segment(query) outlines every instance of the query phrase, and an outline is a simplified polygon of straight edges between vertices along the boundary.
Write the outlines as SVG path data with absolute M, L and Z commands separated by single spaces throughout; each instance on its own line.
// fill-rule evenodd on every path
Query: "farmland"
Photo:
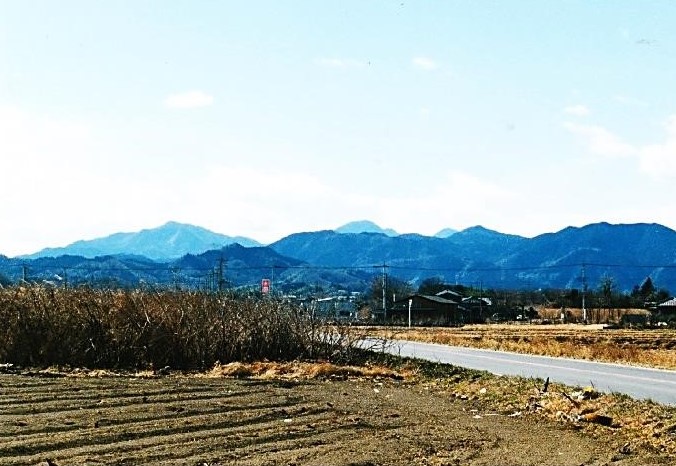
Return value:
M 400 374 L 354 372 L 334 377 L 327 371 L 296 370 L 295 374 L 270 375 L 270 367 L 263 376 L 254 374 L 244 378 L 225 377 L 216 369 L 204 374 L 117 374 L 99 371 L 44 371 L 0 375 L 0 421 L 0 465 L 187 464 L 191 465 L 244 464 L 254 465 L 297 464 L 407 465 L 412 464 L 497 464 L 552 465 L 609 464 L 636 465 L 649 463 L 668 464 L 673 445 L 669 424 L 676 421 L 676 414 L 654 404 L 642 408 L 646 417 L 640 424 L 641 429 L 651 428 L 648 440 L 640 439 L 632 425 L 605 427 L 589 423 L 578 424 L 526 411 L 524 406 L 495 401 L 500 385 L 509 393 L 523 392 L 527 396 L 535 393 L 531 382 L 500 380 L 474 374 L 447 370 L 448 377 L 418 377 L 404 371 Z M 550 399 L 556 409 L 568 403 L 557 394 Z M 459 394 L 464 390 L 475 395 Z
M 676 452 L 676 409 L 620 396 L 590 392 L 540 381 L 495 376 L 461 368 L 370 353 L 355 348 L 359 335 L 353 327 L 329 327 L 308 317 L 301 309 L 271 300 L 191 292 L 70 289 L 20 287 L 0 290 L 0 409 L 0 465 L 187 464 L 191 465 L 266 464 L 471 464 L 667 464 Z M 416 329 L 419 335 L 461 331 L 473 341 L 489 340 L 486 329 L 515 338 L 528 327 L 467 327 L 462 329 Z M 673 334 L 665 333 L 661 344 L 633 336 L 627 346 L 659 346 L 661 351 L 673 351 Z M 592 338 L 596 330 L 561 327 L 557 331 Z M 381 329 L 364 329 L 401 338 L 401 331 Z M 551 339 L 532 327 L 534 338 Z

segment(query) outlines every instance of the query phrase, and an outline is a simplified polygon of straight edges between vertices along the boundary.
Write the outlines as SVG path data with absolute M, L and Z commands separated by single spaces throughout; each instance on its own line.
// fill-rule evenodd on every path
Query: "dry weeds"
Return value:
M 316 362 L 305 362 L 296 361 L 287 363 L 273 362 L 264 362 L 248 363 L 234 362 L 223 365 L 217 364 L 203 376 L 210 377 L 241 377 L 263 379 L 344 379 L 355 377 L 398 379 L 410 379 L 414 376 L 411 371 L 406 369 L 398 371 L 381 365 L 369 366 L 339 365 L 324 361 Z
M 604 329 L 599 326 L 588 326 L 571 324 L 565 325 L 476 325 L 457 328 L 418 328 L 408 329 L 374 328 L 370 330 L 370 334 L 393 339 L 402 339 L 450 345 L 480 348 L 557 357 L 564 357 L 639 365 L 667 369 L 676 369 L 676 330 L 664 329 L 665 330 Z
M 499 376 L 487 376 L 480 379 L 457 381 L 451 384 L 441 379 L 430 383 L 454 397 L 481 402 L 484 407 L 479 415 L 532 416 L 543 417 L 586 432 L 593 437 L 613 438 L 626 454 L 636 450 L 649 451 L 676 457 L 676 408 L 647 401 L 635 400 L 623 395 L 599 393 L 592 387 L 574 388 L 555 383 L 545 383 L 536 380 Z
M 338 359 L 347 357 L 357 338 L 345 328 L 329 327 L 314 319 L 300 307 L 269 299 L 230 296 L 190 291 L 179 292 L 150 290 L 95 290 L 86 288 L 60 289 L 36 286 L 0 289 L 0 361 L 27 367 L 66 366 L 112 369 L 158 369 L 166 366 L 183 369 L 206 369 L 216 362 L 309 359 Z

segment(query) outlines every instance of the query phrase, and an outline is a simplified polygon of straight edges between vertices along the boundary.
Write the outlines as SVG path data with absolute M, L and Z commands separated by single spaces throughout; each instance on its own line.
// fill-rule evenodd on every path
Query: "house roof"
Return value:
M 658 305 L 658 308 L 667 307 L 676 307 L 676 297 L 674 297 Z
M 457 302 L 452 300 L 446 299 L 439 296 L 433 295 L 414 294 L 407 297 L 403 299 L 398 300 L 394 303 L 406 303 L 410 299 L 412 299 L 416 297 L 424 299 L 430 301 L 442 304 L 457 304 Z
M 462 295 L 458 293 L 451 290 L 445 289 L 435 294 L 436 296 L 443 297 L 452 297 L 454 300 L 459 301 L 462 299 Z
M 488 305 L 492 305 L 492 303 L 491 299 L 486 297 L 481 297 L 471 296 L 469 297 L 463 298 L 462 302 L 466 304 L 478 303 L 482 302 L 484 304 Z

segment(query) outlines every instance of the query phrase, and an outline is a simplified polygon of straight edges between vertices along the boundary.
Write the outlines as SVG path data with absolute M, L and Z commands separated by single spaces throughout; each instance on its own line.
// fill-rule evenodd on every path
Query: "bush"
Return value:
M 87 288 L 59 289 L 37 286 L 0 289 L 0 361 L 25 366 L 65 365 L 104 368 L 159 368 L 167 366 L 178 369 L 205 369 L 219 362 L 264 360 L 279 361 L 309 358 L 334 358 L 348 350 L 353 341 L 340 332 L 332 332 L 324 325 L 315 321 L 299 307 L 277 301 L 219 295 L 200 292 L 97 290 Z

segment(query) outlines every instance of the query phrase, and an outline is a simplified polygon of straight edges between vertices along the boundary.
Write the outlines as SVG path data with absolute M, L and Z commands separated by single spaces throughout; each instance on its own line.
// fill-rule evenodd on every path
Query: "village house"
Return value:
M 489 298 L 483 297 L 470 296 L 462 299 L 461 305 L 470 312 L 473 318 L 473 322 L 477 322 L 484 323 L 488 317 L 492 315 L 492 302 Z
M 672 298 L 656 306 L 656 315 L 654 316 L 654 320 L 660 322 L 667 322 L 676 321 L 676 297 L 672 297 Z
M 409 320 L 409 305 L 410 309 L 411 324 L 418 326 L 448 326 L 461 325 L 476 322 L 478 315 L 460 305 L 461 297 L 456 293 L 450 292 L 454 295 L 445 294 L 451 299 L 437 295 L 414 294 L 394 302 L 392 309 L 388 310 L 388 322 L 401 325 L 407 325 Z

